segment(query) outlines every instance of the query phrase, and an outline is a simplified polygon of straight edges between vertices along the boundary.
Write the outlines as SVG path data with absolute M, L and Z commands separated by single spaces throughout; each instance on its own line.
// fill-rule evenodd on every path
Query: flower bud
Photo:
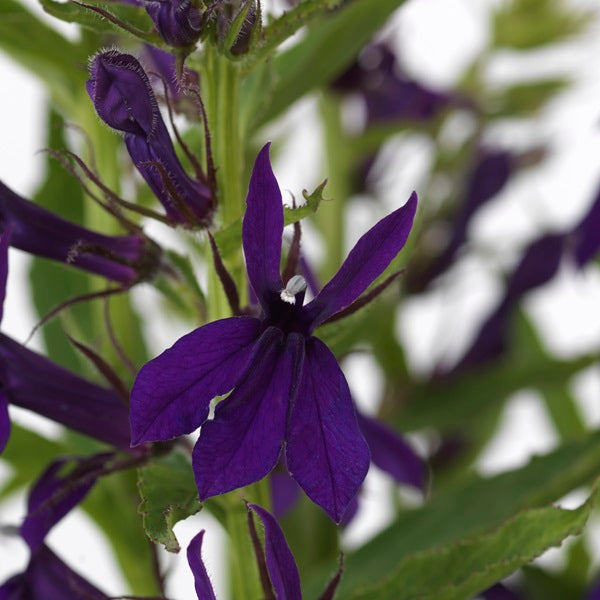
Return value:
M 175 223 L 185 223 L 189 225 L 206 225 L 210 220 L 213 209 L 211 190 L 204 182 L 191 178 L 185 171 L 178 159 L 167 129 L 160 113 L 156 99 L 147 75 L 135 57 L 112 50 L 96 55 L 91 64 L 91 75 L 86 86 L 98 114 L 108 125 L 124 133 L 126 146 L 135 165 L 166 210 L 168 217 Z
M 194 6 L 193 0 L 148 0 L 145 4 L 146 10 L 152 19 L 159 35 L 169 45 L 177 48 L 189 46 L 195 43 L 201 35 L 202 15 L 200 10 Z

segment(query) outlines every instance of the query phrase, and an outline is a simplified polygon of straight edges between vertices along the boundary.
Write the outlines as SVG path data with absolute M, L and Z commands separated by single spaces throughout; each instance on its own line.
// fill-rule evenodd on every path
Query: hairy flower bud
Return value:
M 26 199 L 19 196 L 0 181 L 0 231 L 10 230 L 9 241 L 10 245 L 29 253 L 65 263 L 128 286 L 151 275 L 157 269 L 160 258 L 159 248 L 141 233 L 116 236 L 100 234 L 68 221 Z
M 152 19 L 159 35 L 166 43 L 174 47 L 184 47 L 194 44 L 201 35 L 202 13 L 191 0 L 148 0 L 145 4 L 146 10 Z
M 91 64 L 91 75 L 86 87 L 98 114 L 109 126 L 124 133 L 126 146 L 135 165 L 166 210 L 168 217 L 175 223 L 185 223 L 189 225 L 206 225 L 210 220 L 213 209 L 212 193 L 204 182 L 191 178 L 185 171 L 178 159 L 167 129 L 160 113 L 156 99 L 148 78 L 140 64 L 133 56 L 112 50 L 96 55 Z

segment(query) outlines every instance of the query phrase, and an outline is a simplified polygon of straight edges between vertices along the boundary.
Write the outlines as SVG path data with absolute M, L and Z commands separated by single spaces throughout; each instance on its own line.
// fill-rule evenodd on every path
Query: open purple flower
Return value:
M 14 247 L 32 254 L 56 260 L 105 277 L 128 286 L 149 276 L 156 271 L 160 260 L 159 247 L 143 235 L 139 234 L 112 236 L 101 234 L 65 220 L 51 212 L 21 197 L 0 181 L 0 231 L 5 231 L 10 228 L 9 244 Z
M 166 210 L 168 217 L 175 223 L 194 225 L 208 225 L 214 209 L 211 190 L 205 182 L 190 177 L 179 162 L 167 129 L 159 110 L 155 96 L 147 76 L 140 64 L 133 56 L 112 50 L 94 56 L 91 65 L 91 75 L 86 84 L 87 90 L 101 119 L 111 127 L 124 133 L 126 147 L 135 165 Z
M 141 369 L 132 390 L 130 415 L 133 445 L 148 440 L 165 440 L 189 433 L 204 423 L 192 459 L 201 500 L 253 483 L 268 474 L 278 461 L 283 447 L 289 472 L 309 496 L 338 523 L 369 469 L 369 452 L 358 425 L 347 382 L 333 354 L 322 341 L 312 335 L 316 327 L 352 303 L 381 274 L 405 244 L 416 210 L 417 197 L 414 193 L 406 204 L 384 218 L 359 240 L 336 275 L 310 303 L 303 305 L 306 284 L 302 276 L 294 276 L 284 285 L 280 274 L 281 238 L 284 224 L 281 194 L 270 165 L 268 144 L 259 153 L 252 172 L 242 233 L 248 278 L 262 309 L 261 318 L 235 317 L 212 322 L 190 333 Z M 214 419 L 206 422 L 212 397 L 233 392 L 217 406 Z

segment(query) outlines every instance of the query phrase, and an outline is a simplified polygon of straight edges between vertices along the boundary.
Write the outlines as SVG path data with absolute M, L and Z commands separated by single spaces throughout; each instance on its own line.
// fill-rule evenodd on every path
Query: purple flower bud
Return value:
M 144 236 L 140 234 L 117 236 L 110 236 L 94 232 L 83 227 L 60 218 L 53 213 L 21 197 L 0 182 L 0 231 L 7 231 L 10 227 L 10 235 L 3 237 L 14 247 L 35 255 L 53 259 L 105 277 L 126 285 L 130 285 L 151 275 L 157 268 L 160 258 L 158 247 Z
M 70 372 L 39 354 L 28 349 L 0 332 L 0 387 L 10 403 L 32 411 L 89 436 L 124 450 L 129 450 L 130 437 L 129 433 L 128 410 L 124 402 L 116 392 L 88 381 Z
M 169 45 L 175 47 L 184 47 L 194 44 L 201 35 L 202 17 L 201 11 L 195 7 L 192 0 L 146 0 L 145 4 L 146 10 L 152 19 L 159 35 Z
M 109 126 L 124 133 L 126 146 L 134 163 L 166 210 L 168 217 L 175 223 L 186 223 L 192 225 L 206 225 L 210 220 L 213 209 L 211 193 L 207 185 L 190 177 L 183 168 L 177 157 L 148 78 L 138 61 L 132 55 L 122 54 L 113 50 L 96 55 L 91 64 L 91 76 L 85 85 L 98 114 Z

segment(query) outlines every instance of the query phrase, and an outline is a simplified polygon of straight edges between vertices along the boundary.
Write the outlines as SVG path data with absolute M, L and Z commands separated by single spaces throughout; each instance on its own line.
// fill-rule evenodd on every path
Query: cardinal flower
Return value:
M 285 287 L 280 274 L 281 242 L 284 222 L 281 192 L 270 166 L 268 144 L 258 154 L 250 182 L 242 233 L 248 278 L 262 310 L 261 318 L 235 317 L 214 321 L 191 332 L 141 369 L 132 390 L 130 415 L 133 445 L 149 440 L 167 440 L 203 427 L 193 454 L 193 466 L 201 500 L 256 482 L 266 476 L 277 463 L 283 450 L 289 472 L 314 502 L 322 507 L 334 521 L 339 522 L 363 480 L 369 465 L 369 450 L 359 428 L 346 379 L 330 349 L 312 333 L 319 325 L 354 302 L 390 263 L 406 243 L 418 203 L 415 193 L 404 205 L 380 221 L 359 240 L 336 275 L 310 303 L 304 304 L 306 283 L 300 275 L 292 277 Z M 214 419 L 207 421 L 211 399 L 231 391 L 230 395 L 216 406 Z

